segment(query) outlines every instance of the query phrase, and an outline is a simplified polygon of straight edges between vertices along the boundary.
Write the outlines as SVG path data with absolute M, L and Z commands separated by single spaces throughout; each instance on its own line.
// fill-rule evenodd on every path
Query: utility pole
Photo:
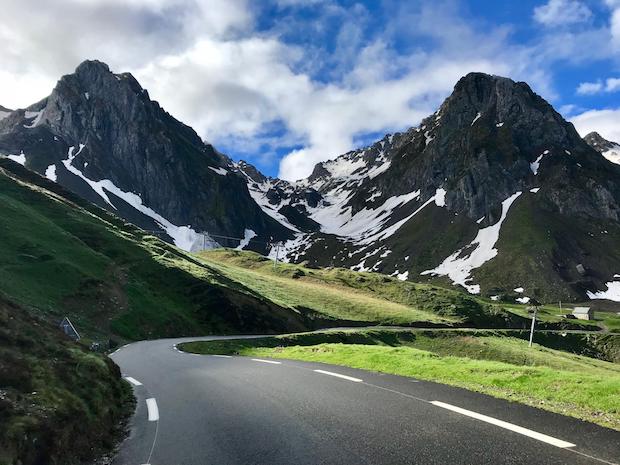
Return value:
M 276 252 L 274 264 L 274 269 L 275 271 L 277 266 L 279 255 L 280 241 L 275 244 L 276 250 Z
M 535 322 L 537 310 L 537 307 L 534 307 L 534 311 L 532 319 L 530 334 L 529 343 L 529 347 L 531 347 L 533 342 L 533 338 L 535 326 Z
M 533 338 L 534 334 L 536 317 L 538 308 L 541 305 L 537 300 L 533 299 L 530 301 L 534 310 L 533 313 L 531 326 L 529 342 L 529 347 L 531 347 L 533 342 Z

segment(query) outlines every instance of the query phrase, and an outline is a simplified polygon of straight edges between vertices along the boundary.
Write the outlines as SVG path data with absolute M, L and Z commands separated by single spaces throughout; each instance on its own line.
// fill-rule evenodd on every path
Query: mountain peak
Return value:
M 96 73 L 98 74 L 105 73 L 110 73 L 109 66 L 105 63 L 101 61 L 97 60 L 85 60 L 77 66 L 75 70 L 75 74 L 80 75 L 84 75 Z

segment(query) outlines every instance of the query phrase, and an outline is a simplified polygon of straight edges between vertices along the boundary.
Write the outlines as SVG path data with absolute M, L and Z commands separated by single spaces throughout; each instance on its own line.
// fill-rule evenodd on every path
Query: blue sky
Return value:
M 238 0 L 59 0 L 42 4 L 33 0 L 4 0 L 0 36 L 0 63 L 0 104 L 10 107 L 23 107 L 47 95 L 60 75 L 71 72 L 84 58 L 96 58 L 107 62 L 115 72 L 132 71 L 151 95 L 175 116 L 194 127 L 204 138 L 235 159 L 245 158 L 267 174 L 293 179 L 309 175 L 313 165 L 392 132 L 408 128 L 433 111 L 450 92 L 458 78 L 470 71 L 490 72 L 526 81 L 584 133 L 596 129 L 605 137 L 620 141 L 620 0 L 526 0 L 520 1 L 444 0 L 430 1 Z

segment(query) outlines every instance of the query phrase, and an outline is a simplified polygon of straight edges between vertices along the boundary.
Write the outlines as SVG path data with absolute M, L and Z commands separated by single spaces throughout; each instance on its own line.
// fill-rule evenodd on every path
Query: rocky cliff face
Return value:
M 335 265 L 394 274 L 403 279 L 429 279 L 446 281 L 464 286 L 468 291 L 490 294 L 511 293 L 516 298 L 527 299 L 513 290 L 528 287 L 531 296 L 582 299 L 603 289 L 613 278 L 620 256 L 603 252 L 600 244 L 619 245 L 620 195 L 620 171 L 586 144 L 571 125 L 525 83 L 474 72 L 462 78 L 438 111 L 404 133 L 390 135 L 366 148 L 318 165 L 308 179 L 284 185 L 278 180 L 280 196 L 270 195 L 269 208 L 293 207 L 320 225 L 320 232 L 300 234 L 286 245 L 289 260 L 324 265 Z M 318 205 L 310 205 L 299 194 L 310 189 L 321 195 Z M 262 183 L 265 195 L 274 189 L 272 183 Z
M 0 153 L 23 155 L 25 165 L 47 176 L 106 208 L 116 211 L 129 220 L 149 229 L 160 230 L 184 248 L 195 249 L 207 243 L 200 233 L 207 232 L 212 236 L 244 237 L 245 230 L 252 230 L 263 242 L 273 235 L 287 238 L 288 230 L 264 213 L 250 197 L 245 181 L 237 175 L 231 161 L 199 137 L 192 129 L 176 120 L 159 106 L 130 74 L 114 74 L 102 62 L 86 61 L 79 66 L 73 74 L 62 77 L 49 97 L 25 110 L 14 111 L 0 122 Z

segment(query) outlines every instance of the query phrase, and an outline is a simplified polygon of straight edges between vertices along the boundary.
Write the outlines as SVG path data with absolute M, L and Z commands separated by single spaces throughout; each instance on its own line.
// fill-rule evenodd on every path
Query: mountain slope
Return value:
M 620 255 L 616 252 L 620 243 L 620 172 L 583 141 L 572 126 L 526 84 L 474 72 L 458 81 L 453 93 L 436 113 L 422 121 L 421 126 L 389 136 L 366 148 L 317 165 L 311 177 L 291 184 L 278 180 L 249 180 L 250 190 L 262 191 L 264 208 L 279 209 L 292 206 L 319 224 L 320 233 L 306 231 L 284 245 L 287 260 L 322 265 L 335 265 L 394 274 L 403 279 L 435 279 L 460 285 L 472 293 L 499 294 L 524 286 L 528 298 L 581 300 L 590 296 L 601 296 L 620 268 Z M 316 199 L 312 205 L 302 197 L 309 191 Z
M 0 152 L 57 182 L 88 200 L 114 212 L 145 229 L 162 231 L 161 235 L 173 240 L 176 245 L 187 250 L 198 250 L 207 246 L 210 239 L 199 234 L 207 231 L 212 235 L 243 237 L 246 230 L 252 230 L 264 243 L 270 236 L 287 237 L 289 231 L 264 213 L 252 200 L 242 179 L 231 172 L 232 166 L 229 159 L 201 140 L 195 132 L 172 117 L 157 104 L 129 73 L 113 74 L 104 63 L 86 60 L 73 74 L 62 77 L 49 97 L 23 110 L 15 110 L 0 121 Z
M 605 139 L 596 132 L 591 132 L 584 137 L 584 140 L 594 149 L 603 155 L 607 159 L 613 163 L 620 164 L 620 144 Z
M 238 332 L 278 332 L 310 328 L 313 324 L 291 310 L 280 307 L 177 249 L 68 192 L 58 185 L 35 174 L 9 160 L 0 159 L 0 254 L 3 258 L 0 267 L 0 290 L 13 300 L 54 321 L 70 316 L 78 329 L 91 337 L 107 340 L 110 335 L 132 340 L 157 337 Z
M 581 301 L 588 298 L 620 298 L 620 166 L 609 162 L 578 135 L 573 126 L 524 83 L 475 72 L 462 78 L 437 112 L 405 132 L 388 135 L 369 146 L 317 165 L 309 178 L 294 183 L 266 177 L 247 162 L 234 163 L 199 138 L 193 130 L 166 114 L 130 74 L 113 74 L 104 63 L 89 60 L 60 80 L 50 96 L 26 109 L 13 111 L 0 121 L 0 152 L 93 202 L 187 250 L 196 251 L 219 244 L 248 248 L 293 262 L 307 261 L 312 266 L 340 266 L 361 271 L 377 271 L 406 279 L 449 283 L 486 296 L 507 295 L 524 302 L 529 298 Z M 269 247 L 276 240 L 283 245 Z

